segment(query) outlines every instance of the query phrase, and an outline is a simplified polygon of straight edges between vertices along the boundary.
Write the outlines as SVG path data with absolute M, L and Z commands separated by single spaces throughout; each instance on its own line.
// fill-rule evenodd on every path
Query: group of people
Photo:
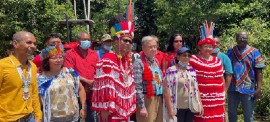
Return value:
M 89 48 L 91 45 L 90 34 L 83 32 L 78 34 L 77 38 L 78 46 L 67 51 L 63 47 L 60 37 L 56 34 L 51 34 L 45 42 L 46 46 L 31 62 L 28 57 L 32 55 L 36 48 L 36 41 L 35 37 L 32 33 L 24 31 L 17 32 L 13 35 L 12 42 L 13 47 L 12 52 L 9 56 L 0 60 L 0 122 L 14 121 L 21 122 L 38 122 L 63 121 L 68 122 L 77 121 L 98 122 L 127 122 L 131 121 L 144 122 L 168 122 L 172 121 L 183 122 L 221 122 L 225 121 L 225 112 L 228 111 L 228 117 L 230 122 L 237 122 L 237 109 L 241 101 L 244 114 L 244 121 L 249 122 L 253 121 L 253 114 L 255 99 L 259 97 L 261 93 L 262 77 L 262 70 L 265 66 L 264 61 L 258 49 L 248 45 L 248 34 L 240 30 L 236 35 L 236 39 L 237 45 L 229 49 L 227 55 L 219 51 L 220 42 L 219 38 L 206 37 L 198 42 L 198 54 L 192 54 L 192 51 L 184 45 L 182 34 L 173 34 L 168 42 L 167 53 L 164 53 L 158 50 L 158 37 L 151 35 L 143 37 L 141 41 L 142 47 L 142 52 L 136 53 L 131 51 L 134 34 L 134 24 L 121 16 L 117 16 L 108 23 L 112 34 L 106 34 L 101 37 L 103 47 L 99 50 L 93 50 Z M 225 97 L 228 96 L 228 107 L 225 111 Z

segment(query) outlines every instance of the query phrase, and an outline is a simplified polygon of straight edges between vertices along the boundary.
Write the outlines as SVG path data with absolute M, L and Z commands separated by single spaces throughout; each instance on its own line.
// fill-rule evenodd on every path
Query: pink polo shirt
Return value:
M 83 56 L 79 50 L 79 47 L 75 47 L 77 48 L 71 49 L 65 53 L 65 59 L 64 66 L 66 67 L 70 67 L 77 71 L 79 74 L 81 76 L 90 80 L 93 80 L 96 68 L 95 68 L 98 61 L 98 57 L 97 52 L 89 48 L 88 51 L 88 53 L 86 57 L 83 57 Z

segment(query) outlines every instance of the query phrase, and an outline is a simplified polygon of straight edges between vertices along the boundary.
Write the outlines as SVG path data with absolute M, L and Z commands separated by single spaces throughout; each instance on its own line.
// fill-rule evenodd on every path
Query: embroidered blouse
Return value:
M 79 118 L 79 109 L 78 100 L 79 80 L 79 76 L 77 72 L 70 68 L 71 69 L 65 68 L 63 68 L 63 69 L 59 75 L 51 77 L 47 77 L 44 72 L 37 77 L 38 82 L 39 86 L 39 95 L 40 95 L 43 107 L 43 120 L 44 122 L 57 121 L 77 121 Z

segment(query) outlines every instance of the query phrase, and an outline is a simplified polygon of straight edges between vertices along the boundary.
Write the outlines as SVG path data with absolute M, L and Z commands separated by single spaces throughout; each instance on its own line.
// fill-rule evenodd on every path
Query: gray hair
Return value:
M 153 37 L 156 42 L 157 40 L 157 44 L 159 41 L 158 37 L 154 35 L 149 35 Z
M 86 34 L 90 35 L 91 37 L 90 33 L 86 32 L 81 32 L 77 35 L 77 39 L 78 41 L 81 37 L 81 35 Z
M 156 37 L 150 36 L 144 36 L 142 39 L 141 44 L 142 42 L 142 47 L 146 42 L 151 41 L 153 40 L 156 41 L 155 38 Z
M 16 40 L 16 41 L 20 42 L 24 40 L 24 35 L 30 35 L 35 36 L 31 33 L 26 31 L 19 31 L 17 32 L 13 35 L 12 40 Z

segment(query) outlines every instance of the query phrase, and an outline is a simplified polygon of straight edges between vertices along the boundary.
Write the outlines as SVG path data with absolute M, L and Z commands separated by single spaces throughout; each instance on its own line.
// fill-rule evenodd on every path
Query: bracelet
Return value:
M 82 110 L 87 110 L 87 105 L 82 105 L 82 109 L 81 107 Z

